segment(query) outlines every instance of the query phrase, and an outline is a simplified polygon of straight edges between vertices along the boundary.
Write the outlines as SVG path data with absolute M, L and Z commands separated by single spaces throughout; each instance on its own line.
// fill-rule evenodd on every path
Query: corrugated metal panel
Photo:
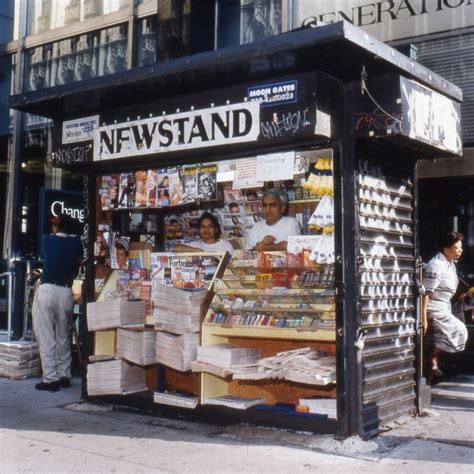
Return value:
M 416 310 L 414 293 L 415 269 L 413 224 L 413 190 L 409 182 L 394 178 L 371 176 L 367 174 L 359 174 L 358 185 L 358 209 L 360 234 L 358 244 L 360 289 L 358 303 L 362 330 L 365 337 L 362 352 L 363 376 L 363 419 L 364 429 L 367 434 L 374 433 L 388 421 L 413 412 L 415 408 L 415 391 L 416 379 L 415 362 Z
M 464 98 L 461 108 L 462 137 L 465 144 L 474 144 L 474 33 L 469 33 L 452 37 L 416 43 L 417 49 L 417 61 L 458 86 L 462 89 Z

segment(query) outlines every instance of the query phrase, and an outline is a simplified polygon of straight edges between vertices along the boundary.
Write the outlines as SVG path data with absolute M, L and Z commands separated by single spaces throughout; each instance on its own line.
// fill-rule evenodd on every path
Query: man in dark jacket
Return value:
M 43 261 L 43 269 L 40 286 L 36 290 L 32 311 L 35 335 L 38 342 L 43 373 L 43 381 L 35 385 L 35 389 L 54 392 L 70 386 L 71 370 L 71 353 L 69 339 L 69 329 L 74 302 L 71 288 L 74 279 L 78 272 L 81 256 L 81 245 L 79 237 L 73 234 L 76 221 L 66 214 L 51 218 L 52 228 L 52 234 L 42 236 L 41 245 L 41 253 Z

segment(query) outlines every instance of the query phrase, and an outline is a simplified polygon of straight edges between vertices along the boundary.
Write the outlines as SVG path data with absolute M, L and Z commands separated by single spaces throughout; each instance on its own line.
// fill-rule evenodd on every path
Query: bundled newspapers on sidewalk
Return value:
M 38 344 L 36 342 L 26 341 L 18 341 L 14 342 L 6 342 L 0 343 L 0 376 L 2 376 L 14 379 L 21 379 L 34 376 L 38 376 L 40 373 L 40 364 Z

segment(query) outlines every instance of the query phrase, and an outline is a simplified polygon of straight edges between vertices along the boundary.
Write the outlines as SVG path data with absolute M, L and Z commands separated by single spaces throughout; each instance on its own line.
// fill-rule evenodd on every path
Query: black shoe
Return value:
M 60 377 L 59 383 L 61 388 L 67 388 L 71 387 L 71 381 L 70 379 L 66 377 L 62 377 L 61 379 Z
M 35 387 L 36 390 L 45 391 L 55 392 L 59 390 L 60 390 L 60 383 L 59 381 L 55 381 L 49 383 L 43 382 L 36 384 Z

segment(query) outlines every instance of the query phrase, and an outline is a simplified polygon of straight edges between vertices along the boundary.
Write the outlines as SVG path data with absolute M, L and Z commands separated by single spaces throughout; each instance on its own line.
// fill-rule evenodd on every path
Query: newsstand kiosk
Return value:
M 416 412 L 422 381 L 416 285 L 417 237 L 415 166 L 419 158 L 460 155 L 461 151 L 459 110 L 462 94 L 458 88 L 351 25 L 343 22 L 281 34 L 263 41 L 177 59 L 92 80 L 11 97 L 13 108 L 55 119 L 54 164 L 84 175 L 84 200 L 88 220 L 82 237 L 87 271 L 85 295 L 90 315 L 83 314 L 81 325 L 85 359 L 91 361 L 82 380 L 85 397 L 103 396 L 127 404 L 213 421 L 236 420 L 336 434 L 340 437 L 374 435 L 388 421 Z M 290 238 L 288 252 L 253 252 L 245 249 L 245 233 L 254 221 L 261 219 L 260 197 L 270 187 L 284 188 L 289 196 L 288 213 L 300 221 L 303 236 Z M 195 236 L 196 218 L 205 209 L 220 218 L 224 236 L 236 247 L 232 254 L 175 254 L 172 247 Z M 199 288 L 209 289 L 204 300 L 195 300 Z M 125 250 L 129 262 L 122 268 L 119 253 Z M 198 323 L 188 311 L 200 306 Z

